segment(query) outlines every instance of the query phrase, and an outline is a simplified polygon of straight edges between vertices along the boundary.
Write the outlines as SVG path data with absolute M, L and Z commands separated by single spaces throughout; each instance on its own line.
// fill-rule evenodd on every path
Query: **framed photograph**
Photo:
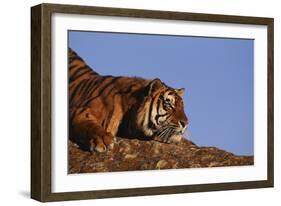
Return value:
M 31 8 L 31 89 L 32 93 L 31 102 L 32 117 L 31 140 L 31 197 L 42 202 L 99 198 L 227 190 L 273 187 L 274 178 L 273 159 L 274 150 L 273 137 L 273 18 L 268 18 L 129 9 L 49 4 L 41 4 Z

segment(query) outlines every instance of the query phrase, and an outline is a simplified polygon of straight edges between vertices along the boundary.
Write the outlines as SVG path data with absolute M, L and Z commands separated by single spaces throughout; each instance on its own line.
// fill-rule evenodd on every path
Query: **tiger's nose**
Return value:
M 186 126 L 186 121 L 179 121 L 180 126 L 183 128 Z

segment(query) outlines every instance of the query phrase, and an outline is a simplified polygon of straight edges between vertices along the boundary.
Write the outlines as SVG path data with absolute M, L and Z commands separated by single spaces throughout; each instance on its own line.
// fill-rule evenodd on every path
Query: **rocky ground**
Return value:
M 178 145 L 162 143 L 155 141 L 147 141 L 135 139 L 124 139 L 118 138 L 114 148 L 104 153 L 90 152 L 81 150 L 78 145 L 69 140 L 69 173 L 88 173 L 97 172 L 120 171 L 145 170 L 179 168 L 191 168 L 214 167 L 226 166 L 249 165 L 253 165 L 254 161 L 252 156 L 238 156 L 220 149 L 213 147 L 199 147 L 190 141 L 183 139 Z

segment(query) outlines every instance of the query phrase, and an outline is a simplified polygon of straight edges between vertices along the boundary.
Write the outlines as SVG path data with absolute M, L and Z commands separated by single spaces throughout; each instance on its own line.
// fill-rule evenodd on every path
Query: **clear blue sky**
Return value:
M 137 76 L 149 79 L 159 78 L 167 84 L 175 88 L 179 88 L 184 87 L 186 92 L 184 99 L 185 105 L 185 111 L 189 117 L 190 125 L 186 137 L 200 146 L 215 146 L 228 151 L 241 155 L 253 155 L 253 53 L 254 41 L 245 39 L 212 38 L 179 36 L 129 34 L 94 32 L 89 32 L 69 31 L 69 46 L 77 52 L 94 70 L 103 75 L 112 75 Z

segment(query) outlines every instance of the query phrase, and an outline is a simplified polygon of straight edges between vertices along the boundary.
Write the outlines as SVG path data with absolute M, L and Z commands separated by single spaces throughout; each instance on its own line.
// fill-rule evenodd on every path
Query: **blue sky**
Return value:
M 254 41 L 247 39 L 213 38 L 180 36 L 114 33 L 69 31 L 69 46 L 77 52 L 94 70 L 103 75 L 110 75 L 137 76 L 149 79 L 158 78 L 170 86 L 176 88 L 184 87 L 186 92 L 184 99 L 185 105 L 185 111 L 189 119 L 190 125 L 186 135 L 188 139 L 201 146 L 214 146 L 241 155 L 253 155 L 253 54 Z

